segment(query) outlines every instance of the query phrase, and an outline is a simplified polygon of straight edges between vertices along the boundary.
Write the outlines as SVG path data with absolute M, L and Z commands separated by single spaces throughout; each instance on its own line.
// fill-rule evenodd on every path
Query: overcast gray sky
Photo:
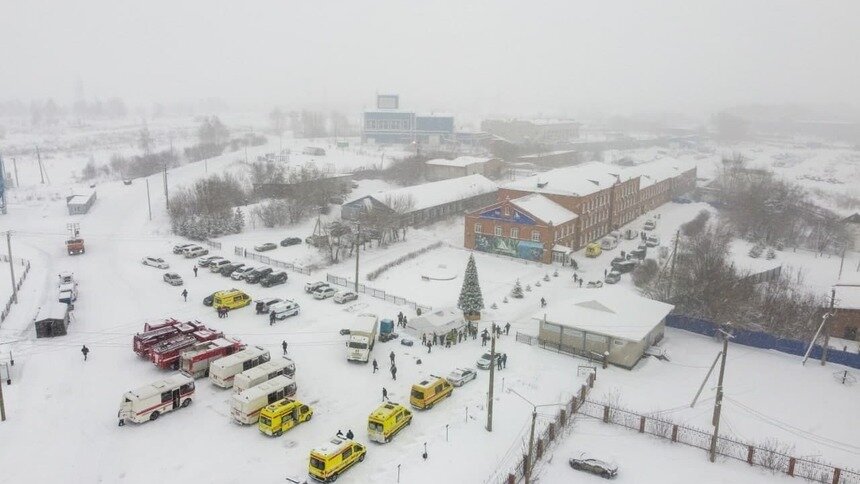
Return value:
M 0 0 L 0 99 L 54 97 L 68 103 L 73 97 L 76 78 L 81 77 L 88 96 L 121 96 L 133 104 L 219 96 L 233 105 L 281 103 L 291 107 L 361 108 L 372 104 L 375 91 L 400 93 L 402 106 L 423 110 L 487 113 L 573 113 L 596 109 L 622 113 L 646 110 L 673 110 L 703 112 L 728 105 L 752 102 L 860 105 L 860 1 L 731 0 L 527 1 L 522 2 L 445 0 L 277 1 L 151 0 L 140 2 L 109 0 Z

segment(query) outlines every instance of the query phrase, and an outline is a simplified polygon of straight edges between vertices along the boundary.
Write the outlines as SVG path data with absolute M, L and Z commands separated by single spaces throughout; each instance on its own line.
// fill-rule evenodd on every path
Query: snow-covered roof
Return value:
M 151 384 L 140 387 L 129 392 L 132 395 L 138 399 L 145 399 L 161 393 L 168 389 L 172 389 L 185 384 L 193 382 L 191 378 L 181 374 L 177 374 L 155 382 Z
M 598 289 L 585 289 L 576 292 L 573 296 L 554 301 L 549 301 L 547 307 L 535 314 L 534 318 L 556 324 L 571 328 L 631 341 L 641 341 L 673 310 L 673 305 L 645 298 L 629 290 L 618 287 L 606 287 Z
M 546 193 L 571 196 L 585 196 L 608 188 L 617 182 L 623 182 L 632 177 L 624 168 L 599 162 L 590 162 L 579 165 L 551 170 L 508 183 L 502 186 L 510 189 L 541 193 Z
M 67 201 L 67 205 L 86 205 L 92 197 L 92 192 L 88 195 L 75 195 L 70 197 Z
M 457 329 L 465 325 L 462 311 L 452 308 L 444 308 L 424 313 L 420 316 L 408 319 L 407 324 L 407 331 L 414 336 L 419 337 L 423 334 L 429 334 L 434 332 L 438 334 L 443 334 L 453 329 Z
M 499 187 L 496 183 L 479 174 L 474 174 L 467 176 L 443 180 L 430 183 L 380 192 L 368 195 L 385 205 L 392 200 L 407 198 L 412 201 L 410 212 L 440 205 L 496 191 Z
M 559 225 L 578 218 L 578 215 L 546 197 L 538 193 L 533 193 L 516 199 L 510 200 L 510 203 L 538 218 L 545 222 L 551 223 L 554 225 Z
M 841 309 L 855 309 L 860 310 L 860 277 L 849 277 L 838 282 L 832 287 L 835 292 L 835 307 Z
M 55 300 L 47 303 L 39 308 L 35 321 L 39 321 L 47 319 L 52 319 L 61 320 L 65 318 L 69 310 L 69 304 Z
M 490 158 L 486 158 L 470 156 L 461 156 L 452 160 L 442 159 L 435 159 L 427 161 L 426 164 L 431 165 L 461 167 L 465 167 L 473 164 L 484 163 L 490 160 Z
M 689 170 L 695 167 L 695 163 L 675 159 L 667 158 L 651 162 L 639 164 L 625 169 L 631 176 L 640 176 L 640 190 L 665 180 L 676 177 Z

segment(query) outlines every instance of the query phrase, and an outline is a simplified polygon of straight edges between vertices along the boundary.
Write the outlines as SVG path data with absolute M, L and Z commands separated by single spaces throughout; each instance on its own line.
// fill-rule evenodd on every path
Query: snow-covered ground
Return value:
M 267 483 L 306 473 L 308 451 L 340 430 L 351 430 L 365 443 L 366 418 L 379 402 L 383 386 L 394 401 L 406 402 L 411 384 L 430 374 L 445 374 L 457 366 L 473 366 L 483 350 L 478 339 L 447 349 L 400 346 L 399 342 L 379 343 L 374 352 L 382 370 L 374 375 L 369 366 L 346 363 L 341 329 L 356 313 L 370 311 L 389 318 L 405 308 L 367 296 L 345 306 L 309 298 L 301 289 L 306 281 L 322 278 L 326 271 L 352 278 L 351 260 L 308 276 L 291 273 L 287 285 L 267 289 L 228 280 L 204 270 L 193 277 L 192 262 L 169 253 L 177 238 L 170 235 L 162 197 L 153 196 L 153 221 L 148 219 L 144 179 L 130 185 L 106 181 L 98 185 L 98 200 L 87 216 L 68 216 L 61 197 L 76 188 L 56 181 L 47 190 L 36 187 L 10 191 L 10 213 L 2 218 L 3 230 L 12 229 L 16 255 L 32 260 L 33 268 L 10 318 L 0 328 L 0 358 L 14 351 L 13 385 L 3 388 L 9 420 L 0 425 L 0 442 L 16 442 L 15 452 L 0 452 L 0 483 L 74 481 L 81 482 L 233 482 L 248 479 Z M 505 389 L 512 388 L 539 403 L 565 400 L 582 383 L 575 370 L 582 361 L 514 342 L 515 331 L 536 333 L 533 316 L 543 296 L 552 304 L 581 289 L 573 285 L 571 267 L 556 268 L 479 253 L 475 256 L 486 303 L 499 305 L 484 312 L 484 320 L 512 321 L 512 334 L 501 339 L 498 347 L 509 354 L 508 368 L 499 373 L 496 390 L 494 432 L 485 432 L 486 371 L 429 412 L 416 412 L 414 424 L 388 445 L 370 445 L 367 459 L 343 476 L 342 482 L 395 482 L 399 463 L 402 483 L 483 482 L 513 459 L 529 422 L 530 406 Z M 267 438 L 255 429 L 230 423 L 228 393 L 200 380 L 193 405 L 148 424 L 117 427 L 115 415 L 123 392 L 166 375 L 131 352 L 131 337 L 145 322 L 165 318 L 198 319 L 233 336 L 279 353 L 284 339 L 297 365 L 298 398 L 315 407 L 314 419 L 279 438 Z M 796 357 L 732 345 L 727 371 L 726 431 L 757 442 L 772 437 L 795 444 L 798 454 L 818 456 L 848 466 L 857 461 L 858 386 L 839 386 L 831 374 L 839 367 L 800 366 Z M 695 409 L 684 409 L 720 346 L 710 339 L 670 329 L 663 344 L 672 361 L 646 360 L 634 370 L 601 369 L 592 398 L 616 397 L 632 409 L 645 412 L 663 411 L 677 420 L 706 427 L 714 391 L 709 385 Z M 565 458 L 574 452 L 608 453 L 622 465 L 625 482 L 653 482 L 657 459 L 680 462 L 681 471 L 659 482 L 779 482 L 783 479 L 733 463 L 710 466 L 698 451 L 679 446 L 669 447 L 632 432 L 582 421 L 545 470 L 542 482 L 567 482 L 572 475 Z M 462 222 L 456 220 L 409 231 L 406 242 L 362 252 L 362 273 L 440 239 L 450 244 L 391 269 L 369 285 L 436 307 L 455 306 L 468 253 L 462 247 Z M 222 320 L 199 301 L 212 291 L 236 286 L 247 290 L 252 297 L 287 296 L 301 304 L 301 315 L 271 327 L 247 307 Z M 80 296 L 68 337 L 36 341 L 31 321 L 39 306 L 54 297 L 56 273 L 70 269 L 80 280 Z M 222 239 L 224 256 L 233 257 L 232 248 L 309 234 L 313 220 L 297 226 L 270 230 L 255 229 Z M 187 184 L 204 174 L 243 169 L 235 153 L 169 171 L 170 186 Z M 656 232 L 667 245 L 678 226 L 706 206 L 669 204 L 659 209 Z M 162 271 L 139 264 L 143 255 L 163 256 L 184 279 L 190 300 L 183 302 L 179 289 L 161 282 Z M 614 254 L 639 243 L 630 240 L 594 260 L 575 254 L 585 280 L 601 279 Z M 67 222 L 79 222 L 88 253 L 74 258 L 64 254 Z M 314 253 L 304 245 L 270 251 L 272 257 L 286 261 L 311 261 Z M 336 171 L 359 166 L 379 154 L 356 153 L 336 162 Z M 501 302 L 517 278 L 533 287 L 524 299 Z M 453 281 L 421 281 L 421 272 L 444 270 L 458 274 Z M 395 382 L 388 373 L 388 353 L 394 350 L 399 370 Z M 356 193 L 387 188 L 382 182 L 362 181 Z M 51 466 L 21 457 L 45 455 Z M 85 343 L 92 351 L 84 364 L 79 349 Z M 149 182 L 157 194 L 161 176 L 153 175 Z M 756 412 L 766 412 L 772 421 L 764 422 Z M 295 148 L 317 144 L 298 140 Z M 421 459 L 426 441 L 429 459 Z

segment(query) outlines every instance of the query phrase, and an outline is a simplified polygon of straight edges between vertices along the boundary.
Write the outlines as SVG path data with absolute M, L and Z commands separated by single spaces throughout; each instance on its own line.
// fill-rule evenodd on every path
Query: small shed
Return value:
M 633 368 L 649 347 L 662 339 L 665 327 L 665 318 L 675 306 L 642 297 L 631 291 L 623 288 L 602 288 L 590 290 L 578 291 L 582 294 L 551 303 L 533 317 L 539 321 L 539 341 L 542 347 L 549 347 L 560 352 L 599 359 L 606 355 L 608 363 L 628 369 Z
M 89 192 L 91 193 L 80 195 L 71 195 L 66 198 L 68 211 L 70 215 L 82 214 L 86 214 L 94 203 L 96 199 L 96 191 Z
M 442 335 L 448 333 L 452 330 L 459 330 L 465 328 L 467 323 L 463 316 L 463 312 L 458 309 L 450 308 L 445 309 L 439 309 L 424 313 L 420 316 L 414 318 L 408 319 L 407 323 L 406 332 L 415 337 L 420 338 L 424 333 L 432 338 L 432 334 Z
M 62 336 L 67 334 L 67 328 L 70 322 L 70 309 L 68 304 L 57 301 L 51 301 L 40 308 L 35 320 L 36 336 L 40 338 Z

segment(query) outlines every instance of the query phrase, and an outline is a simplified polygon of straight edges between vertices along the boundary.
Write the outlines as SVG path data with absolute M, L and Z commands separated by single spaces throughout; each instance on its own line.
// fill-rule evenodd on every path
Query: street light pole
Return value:
M 533 468 L 533 457 L 534 437 L 537 413 L 537 408 L 549 406 L 566 405 L 563 402 L 537 405 L 532 402 L 514 390 L 509 388 L 508 391 L 516 395 L 533 407 L 530 434 L 527 457 L 526 459 L 524 473 L 524 480 L 525 484 L 530 484 Z

